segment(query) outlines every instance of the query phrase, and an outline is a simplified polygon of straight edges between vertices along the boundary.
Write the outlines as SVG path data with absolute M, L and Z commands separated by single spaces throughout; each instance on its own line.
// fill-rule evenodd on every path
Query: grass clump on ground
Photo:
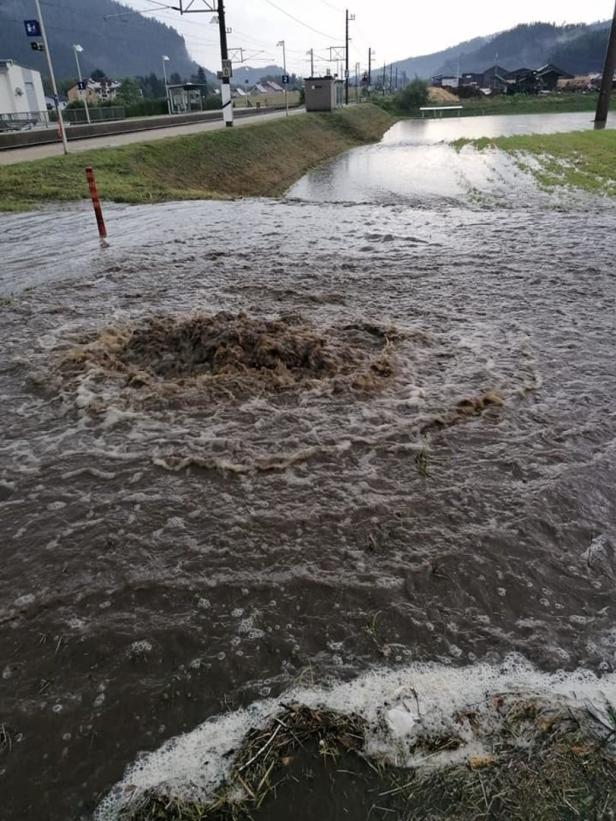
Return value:
M 372 728 L 359 716 L 289 704 L 263 728 L 252 730 L 236 753 L 228 778 L 207 803 L 175 798 L 153 790 L 126 805 L 120 815 L 122 821 L 284 821 L 312 821 L 316 818 L 358 818 L 412 820 L 473 821 L 478 818 L 517 821 L 562 821 L 566 819 L 609 819 L 616 804 L 616 770 L 614 757 L 615 713 L 609 705 L 602 712 L 547 704 L 531 698 L 508 694 L 490 697 L 488 704 L 468 708 L 455 717 L 449 731 L 423 732 L 399 743 L 400 748 L 394 762 L 385 753 L 366 755 Z M 412 759 L 412 767 L 395 766 L 398 759 Z
M 461 139 L 452 144 L 458 149 L 470 145 L 477 149 L 496 148 L 513 155 L 521 167 L 531 172 L 542 186 L 549 188 L 557 186 L 569 186 L 595 193 L 616 196 L 616 130 L 600 130 L 550 134 L 533 134 L 471 140 Z M 526 163 L 529 156 L 538 162 Z
M 170 138 L 113 148 L 99 149 L 0 167 L 0 211 L 25 210 L 48 201 L 71 201 L 89 197 L 83 168 L 93 165 L 101 199 L 115 202 L 138 203 L 244 196 L 278 196 L 312 167 L 354 146 L 377 141 L 394 121 L 389 115 L 374 106 L 362 105 L 327 114 L 305 114 L 244 127 Z

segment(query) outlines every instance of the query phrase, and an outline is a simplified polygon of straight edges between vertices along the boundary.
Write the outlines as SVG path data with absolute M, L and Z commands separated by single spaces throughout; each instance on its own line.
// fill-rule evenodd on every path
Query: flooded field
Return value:
M 248 730 L 271 718 L 281 700 L 356 712 L 370 725 L 372 750 L 388 750 L 405 735 L 409 714 L 437 723 L 485 693 L 520 690 L 587 703 L 615 696 L 616 485 L 614 202 L 584 195 L 543 192 L 510 161 L 495 154 L 456 153 L 440 140 L 526 128 L 529 117 L 397 124 L 379 146 L 357 149 L 298 181 L 285 199 L 106 207 L 110 246 L 100 249 L 86 204 L 0 217 L 2 439 L 0 443 L 0 515 L 2 536 L 0 786 L 6 818 L 24 819 L 115 818 L 126 800 L 161 783 L 170 794 L 203 795 L 228 772 L 230 756 Z M 555 130 L 583 127 L 589 115 L 553 115 L 536 119 Z M 298 821 L 309 816 L 299 789 L 291 807 Z M 285 819 L 287 807 L 264 816 Z

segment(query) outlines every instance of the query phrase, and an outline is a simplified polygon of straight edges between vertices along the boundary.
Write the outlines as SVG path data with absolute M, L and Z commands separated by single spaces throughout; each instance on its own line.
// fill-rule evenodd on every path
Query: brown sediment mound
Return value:
M 255 318 L 242 313 L 222 312 L 214 315 L 198 314 L 187 316 L 151 316 L 129 326 L 109 328 L 63 355 L 61 367 L 65 375 L 96 371 L 101 375 L 122 376 L 125 388 L 146 390 L 151 389 L 163 394 L 174 393 L 177 388 L 219 389 L 234 396 L 314 385 L 323 382 L 331 383 L 334 390 L 345 387 L 362 390 L 375 390 L 393 373 L 393 348 L 397 332 L 374 325 L 356 325 L 339 328 L 318 329 L 297 316 L 274 319 Z
M 496 391 L 488 391 L 477 396 L 465 398 L 459 401 L 452 409 L 429 420 L 422 425 L 420 429 L 422 433 L 428 433 L 429 431 L 450 428 L 471 417 L 481 416 L 485 412 L 491 408 L 499 408 L 504 405 L 504 400 Z

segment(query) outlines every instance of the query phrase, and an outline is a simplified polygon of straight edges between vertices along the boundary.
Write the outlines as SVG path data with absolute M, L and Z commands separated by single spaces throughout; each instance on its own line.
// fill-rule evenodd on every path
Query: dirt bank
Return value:
M 240 129 L 231 129 L 106 149 L 99 149 L 68 156 L 35 161 L 0 168 L 0 211 L 28 209 L 47 201 L 78 200 L 89 196 L 83 170 L 88 164 L 94 167 L 101 199 L 109 201 L 139 203 L 186 199 L 220 198 L 242 196 L 275 196 L 281 194 L 310 168 L 352 147 L 378 140 L 394 121 L 389 115 L 371 104 L 348 108 L 332 114 L 306 114 Z

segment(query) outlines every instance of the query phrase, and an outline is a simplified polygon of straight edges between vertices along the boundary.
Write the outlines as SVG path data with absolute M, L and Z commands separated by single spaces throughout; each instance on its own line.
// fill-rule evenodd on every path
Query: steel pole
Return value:
M 167 80 L 166 67 L 165 63 L 167 63 L 163 57 L 162 62 L 166 98 L 168 111 L 169 116 L 171 113 L 171 109 L 169 93 Z
M 82 76 L 80 66 L 77 49 L 74 46 L 74 50 L 77 68 L 79 80 L 80 85 L 82 82 Z M 84 97 L 84 105 L 88 124 L 91 124 L 91 122 L 87 100 L 87 85 L 86 87 Z
M 349 12 L 346 8 L 345 17 L 345 104 L 349 105 Z
M 286 47 L 284 39 L 282 42 L 283 60 L 283 68 L 285 76 L 287 75 L 286 60 Z M 288 98 L 287 83 L 285 83 L 284 94 L 285 92 L 285 104 L 286 116 L 289 117 Z
M 221 60 L 223 64 L 223 75 L 221 83 L 221 93 L 223 112 L 223 117 L 226 127 L 233 127 L 233 112 L 231 94 L 230 77 L 224 76 L 224 66 L 228 58 L 228 54 L 227 35 L 225 17 L 224 0 L 218 0 L 218 17 L 221 53 Z
M 595 122 L 595 129 L 602 129 L 606 127 L 612 91 L 614 72 L 616 68 L 616 5 L 611 26 L 602 79 L 596 113 Z
M 68 155 L 68 147 L 65 126 L 59 104 L 59 100 L 57 87 L 45 28 L 39 0 L 35 0 L 36 9 L 41 29 L 47 62 L 51 80 L 54 97 L 54 102 L 58 120 L 64 153 Z

